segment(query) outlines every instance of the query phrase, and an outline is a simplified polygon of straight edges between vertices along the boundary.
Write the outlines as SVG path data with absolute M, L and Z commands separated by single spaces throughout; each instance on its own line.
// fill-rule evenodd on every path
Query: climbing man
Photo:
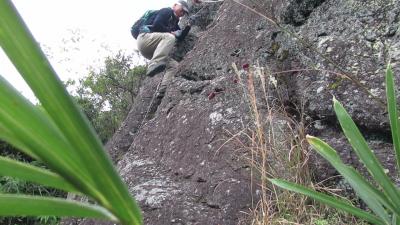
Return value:
M 153 76 L 166 69 L 168 58 L 171 51 L 177 41 L 182 41 L 187 35 L 191 28 L 190 23 L 183 29 L 180 28 L 178 24 L 180 18 L 189 13 L 189 7 L 186 1 L 179 0 L 171 7 L 163 8 L 157 11 L 154 16 L 150 16 L 149 20 L 145 23 L 149 25 L 142 25 L 139 29 L 139 34 L 137 37 L 137 45 L 140 52 L 144 57 L 150 60 L 146 74 L 148 76 Z M 201 1 L 195 0 L 196 4 Z

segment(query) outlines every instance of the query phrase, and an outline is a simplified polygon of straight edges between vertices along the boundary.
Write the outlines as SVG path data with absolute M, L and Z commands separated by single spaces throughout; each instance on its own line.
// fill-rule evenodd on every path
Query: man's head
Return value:
M 189 14 L 189 8 L 187 2 L 182 0 L 180 0 L 176 2 L 172 8 L 176 16 L 181 17 L 185 15 L 186 14 L 184 13 Z

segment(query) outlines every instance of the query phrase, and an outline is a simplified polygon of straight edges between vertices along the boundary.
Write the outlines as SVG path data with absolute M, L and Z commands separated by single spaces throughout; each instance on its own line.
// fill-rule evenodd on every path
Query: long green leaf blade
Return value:
M 17 69 L 31 88 L 34 93 L 55 123 L 75 149 L 81 152 L 79 155 L 83 161 L 88 162 L 85 166 L 88 170 L 96 183 L 97 188 L 105 197 L 97 197 L 97 201 L 105 207 L 112 211 L 123 223 L 140 224 L 142 220 L 139 208 L 130 195 L 128 189 L 119 177 L 109 158 L 106 154 L 101 143 L 90 126 L 87 120 L 79 110 L 63 86 L 46 58 L 30 33 L 10 0 L 0 1 L 0 13 L 3 17 L 0 21 L 0 44 Z
M 60 132 L 49 119 L 45 116 L 16 90 L 0 75 L 0 131 L 0 138 L 8 141 L 19 148 L 26 153 L 43 162 L 50 168 L 76 187 L 80 187 L 80 191 L 92 197 L 100 196 L 93 187 L 94 183 L 83 165 L 84 164 L 79 157 L 73 155 L 73 147 L 68 143 Z
M 55 188 L 69 192 L 80 193 L 76 189 L 60 176 L 47 170 L 14 160 L 0 156 L 0 176 L 7 176 L 16 178 L 28 181 L 33 182 L 46 186 Z
M 314 149 L 332 165 L 349 183 L 356 192 L 359 197 L 372 209 L 374 213 L 381 217 L 387 224 L 391 223 L 390 217 L 382 205 L 394 211 L 398 211 L 398 209 L 392 205 L 392 204 L 383 194 L 364 179 L 355 169 L 344 164 L 335 150 L 326 143 L 319 139 L 311 136 L 307 136 L 308 141 Z
M 390 65 L 391 64 L 389 64 L 386 71 L 386 89 L 387 101 L 389 116 L 391 128 L 392 137 L 395 151 L 397 160 L 397 167 L 400 171 L 400 146 L 399 121 L 397 108 L 395 92 L 394 87 L 394 81 L 392 69 Z
M 0 216 L 51 216 L 68 217 L 85 217 L 101 219 L 114 220 L 115 222 L 115 218 L 113 215 L 103 208 L 78 202 L 61 199 L 53 198 L 39 197 L 19 195 L 7 194 L 0 194 Z
M 310 197 L 325 204 L 338 209 L 342 210 L 360 218 L 364 219 L 374 224 L 381 225 L 386 224 L 381 219 L 375 216 L 357 208 L 349 204 L 343 200 L 334 198 L 334 197 L 321 193 L 315 191 L 304 187 L 300 185 L 282 180 L 274 179 L 269 179 L 273 184 L 285 189 L 299 193 Z
M 16 138 L 17 134 L 16 136 L 10 129 L 5 127 L 4 125 L 0 124 L 0 139 L 11 144 L 17 149 L 18 149 L 28 155 L 34 159 L 41 161 L 42 161 L 39 156 L 38 156 L 29 149 L 23 142 L 23 141 Z
M 382 187 L 383 191 L 387 196 L 389 200 L 395 203 L 400 202 L 400 194 L 397 188 L 384 171 L 383 167 L 376 157 L 372 152 L 367 143 L 348 113 L 338 101 L 334 98 L 334 106 L 336 114 L 343 130 L 348 140 L 358 156 L 367 168 L 370 173 L 377 183 Z
M 397 215 L 393 215 L 392 222 L 393 225 L 400 225 L 400 221 L 398 220 L 398 216 Z

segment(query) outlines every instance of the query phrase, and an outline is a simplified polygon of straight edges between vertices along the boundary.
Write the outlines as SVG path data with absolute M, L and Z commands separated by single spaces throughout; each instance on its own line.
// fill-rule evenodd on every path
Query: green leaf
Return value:
M 325 204 L 338 209 L 342 210 L 360 218 L 364 219 L 371 223 L 380 225 L 384 225 L 386 223 L 377 217 L 364 211 L 357 208 L 349 204 L 343 200 L 335 198 L 326 194 L 320 193 L 308 188 L 306 188 L 300 185 L 282 180 L 274 179 L 269 179 L 273 184 L 285 189 L 299 193 L 310 197 Z
M 397 215 L 393 215 L 392 220 L 392 225 L 400 225 L 400 220 L 398 220 L 398 216 Z
M 0 176 L 7 176 L 16 178 L 28 181 L 33 182 L 46 186 L 55 188 L 69 192 L 80 193 L 76 189 L 61 177 L 58 175 L 49 171 L 33 166 L 29 164 L 19 162 L 15 160 L 10 159 L 0 156 Z
M 99 140 L 86 119 L 68 94 L 62 83 L 58 78 L 53 69 L 24 23 L 10 0 L 2 0 L 0 4 L 0 45 L 39 100 L 46 111 L 68 142 L 73 147 L 71 153 L 81 160 L 84 164 L 77 162 L 87 171 L 94 182 L 95 188 L 85 191 L 93 193 L 100 192 L 92 195 L 101 205 L 108 209 L 117 216 L 121 223 L 126 224 L 141 224 L 142 219 L 139 208 L 131 196 L 128 189 L 119 176 L 112 164 Z M 69 181 L 73 179 L 72 175 L 78 175 L 71 172 Z
M 0 139 L 7 142 L 11 144 L 16 148 L 19 149 L 26 154 L 30 156 L 34 159 L 41 161 L 39 156 L 38 156 L 34 153 L 20 140 L 16 138 L 16 134 L 15 136 L 11 130 L 5 127 L 0 123 Z M 1 75 L 0 78 L 1 80 Z
M 4 78 L 0 76 L 0 132 L 0 138 L 8 141 L 29 155 L 45 163 L 50 168 L 76 187 L 80 187 L 80 191 L 92 197 L 99 196 L 93 187 L 95 183 L 83 165 L 85 164 L 78 156 L 73 154 L 74 150 L 72 146 L 65 140 L 65 138 L 49 119 L 48 117 L 41 112 L 27 100 L 18 93 Z
M 400 146 L 399 121 L 397 108 L 395 92 L 394 87 L 394 81 L 392 69 L 390 65 L 391 64 L 389 64 L 386 71 L 386 87 L 387 101 L 389 116 L 391 128 L 392 137 L 395 151 L 397 160 L 397 166 L 400 171 Z
M 375 180 L 382 188 L 388 199 L 395 205 L 399 204 L 400 200 L 400 196 L 399 192 L 397 188 L 384 171 L 382 166 L 376 157 L 372 152 L 367 143 L 358 129 L 354 122 L 351 118 L 347 112 L 339 102 L 334 98 L 334 106 L 336 114 L 343 130 L 348 140 L 356 153 L 361 160 L 367 168 L 370 173 Z
M 356 192 L 359 197 L 372 209 L 374 213 L 381 217 L 387 224 L 391 223 L 390 217 L 382 205 L 394 211 L 398 210 L 383 194 L 364 179 L 355 169 L 344 164 L 338 155 L 335 150 L 326 143 L 319 139 L 311 136 L 307 136 L 308 141 L 320 155 L 326 159 L 349 183 Z
M 39 216 L 80 217 L 85 217 L 101 219 L 106 219 L 116 221 L 115 217 L 105 209 L 100 207 L 86 204 L 78 202 L 54 198 L 40 197 L 29 196 L 8 194 L 0 194 L 0 216 Z

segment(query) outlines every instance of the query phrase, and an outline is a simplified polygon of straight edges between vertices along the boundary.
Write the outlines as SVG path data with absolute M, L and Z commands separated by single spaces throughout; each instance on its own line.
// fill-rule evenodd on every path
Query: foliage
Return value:
M 53 216 L 84 217 L 111 220 L 126 225 L 141 224 L 142 220 L 139 208 L 113 166 L 97 136 L 87 120 L 69 95 L 36 42 L 30 33 L 10 0 L 0 1 L 0 13 L 3 17 L 0 21 L 0 45 L 11 61 L 25 80 L 39 100 L 45 112 L 34 106 L 27 100 L 4 79 L 0 76 L 0 139 L 5 140 L 34 159 L 44 163 L 48 169 L 44 169 L 2 157 L 0 161 L 1 166 L 7 165 L 8 171 L 13 174 L 2 174 L 37 182 L 40 184 L 87 196 L 98 204 L 91 204 L 56 198 L 29 195 L 11 194 L 0 194 L 0 216 Z
M 145 66 L 136 66 L 132 68 L 130 56 L 125 56 L 120 52 L 116 55 L 111 57 L 107 57 L 105 61 L 105 66 L 98 71 L 92 69 L 86 77 L 79 80 L 79 83 L 74 97 L 76 101 L 80 106 L 98 134 L 103 143 L 104 143 L 113 135 L 120 124 L 127 114 L 137 94 L 146 70 Z
M 62 197 L 66 197 L 66 193 L 59 190 L 53 188 L 49 188 L 35 183 L 20 179 L 6 176 L 2 177 L 0 175 L 0 193 L 9 193 L 24 194 L 44 196 Z M 0 224 L 36 224 L 47 225 L 58 224 L 59 218 L 52 216 L 47 216 L 45 217 L 4 217 L 0 218 Z M 0 155 L 5 157 L 24 162 L 37 167 L 46 168 L 43 164 L 18 151 L 8 144 L 4 142 L 0 141 Z
M 375 156 L 350 116 L 338 101 L 334 98 L 334 108 L 339 121 L 344 133 L 357 155 L 368 170 L 375 182 L 370 182 L 359 174 L 353 167 L 345 165 L 341 160 L 336 151 L 326 143 L 316 137 L 308 136 L 307 140 L 319 154 L 323 156 L 346 180 L 350 184 L 357 194 L 367 205 L 372 212 L 361 210 L 351 205 L 343 199 L 338 199 L 328 195 L 309 189 L 297 184 L 281 180 L 271 179 L 270 181 L 277 186 L 309 196 L 328 205 L 345 211 L 353 215 L 363 219 L 373 224 L 400 225 L 400 190 L 393 181 L 389 178 L 381 164 Z M 394 146 L 397 158 L 398 168 L 399 166 L 400 148 L 399 119 L 397 110 L 392 69 L 389 64 L 387 69 L 386 78 L 386 88 L 388 108 Z

